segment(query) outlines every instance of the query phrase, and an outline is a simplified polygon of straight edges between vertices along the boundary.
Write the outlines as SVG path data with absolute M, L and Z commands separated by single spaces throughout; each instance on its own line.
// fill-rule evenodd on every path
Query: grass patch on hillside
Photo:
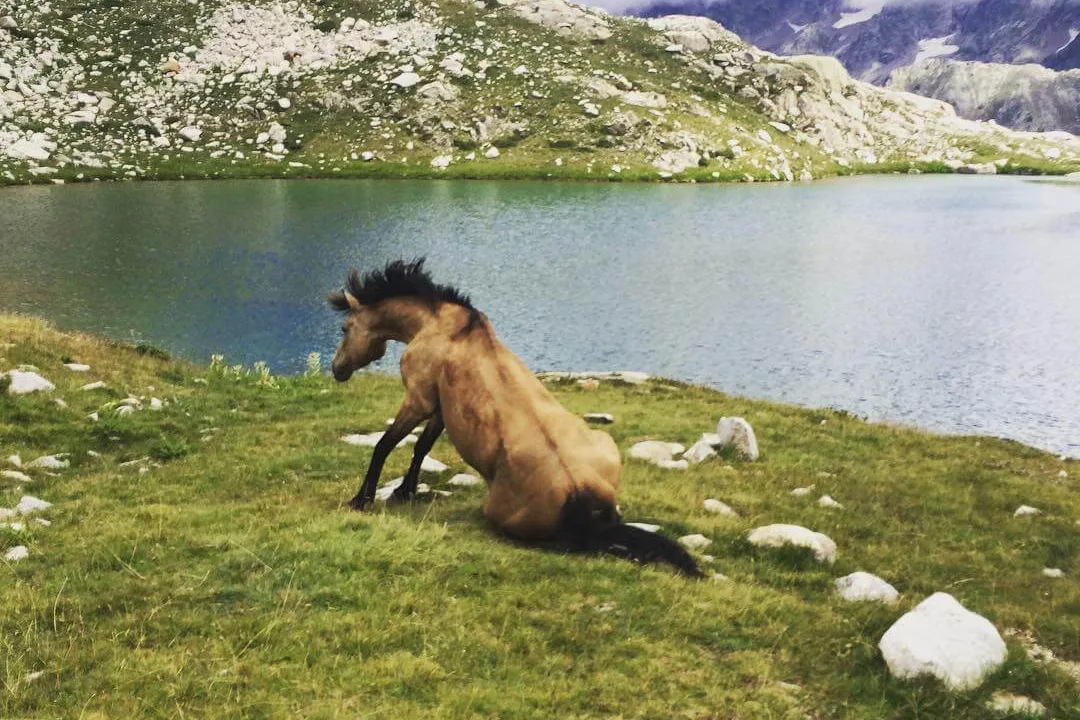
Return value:
M 558 398 L 575 412 L 606 411 L 617 416 L 609 430 L 622 449 L 646 437 L 691 443 L 722 415 L 743 415 L 754 425 L 764 453 L 760 461 L 714 460 L 680 473 L 626 461 L 621 502 L 626 519 L 660 524 L 671 537 L 699 531 L 713 540 L 706 568 L 729 576 L 730 582 L 687 581 L 662 568 L 638 566 L 611 558 L 563 556 L 513 544 L 490 531 L 479 512 L 484 490 L 448 487 L 446 475 L 423 480 L 454 495 L 360 515 L 345 509 L 371 454 L 338 441 L 343 433 L 380 430 L 402 395 L 398 379 L 369 375 L 340 386 L 321 376 L 273 377 L 253 369 L 195 366 L 82 335 L 62 334 L 34 318 L 0 317 L 0 370 L 31 363 L 58 386 L 53 394 L 16 397 L 0 393 L 0 456 L 71 452 L 72 468 L 51 475 L 34 470 L 29 485 L 0 480 L 0 507 L 12 507 L 25 492 L 56 504 L 43 514 L 52 525 L 0 530 L 0 551 L 24 543 L 30 558 L 0 565 L 1 717 L 500 717 L 985 718 L 989 694 L 1000 689 L 1032 695 L 1057 718 L 1078 717 L 1080 689 L 1059 667 L 1033 663 L 1013 640 L 1007 665 L 976 690 L 953 695 L 933 681 L 900 682 L 890 679 L 875 644 L 901 613 L 934 591 L 947 591 L 997 625 L 1030 633 L 1061 658 L 1080 661 L 1080 501 L 1075 490 L 1080 465 L 1001 439 L 938 436 L 863 422 L 845 413 L 778 406 L 666 381 L 586 390 L 574 384 L 551 385 Z M 794 522 L 831 535 L 840 548 L 836 566 L 820 567 L 798 554 L 755 550 L 744 541 L 745 530 L 770 522 Z M 842 603 L 833 596 L 832 579 L 859 569 L 882 575 L 904 594 L 898 607 Z M 119 417 L 108 409 L 128 395 L 162 398 L 166 406 Z M 458 473 L 467 469 L 444 438 L 431 453 Z M 739 519 L 709 515 L 701 506 L 710 496 L 736 507 Z M 410 455 L 401 449 L 390 456 L 384 480 L 402 474 Z M 841 512 L 816 505 L 819 494 L 830 494 L 846 506 Z M 1034 519 L 1011 516 L 1020 503 L 1043 509 Z M 60 365 L 68 359 L 88 363 L 90 373 L 74 374 Z M 791 488 L 813 484 L 812 498 L 793 498 Z M 1063 580 L 1042 577 L 1046 565 L 1065 570 Z M 93 379 L 106 382 L 106 390 L 79 391 Z

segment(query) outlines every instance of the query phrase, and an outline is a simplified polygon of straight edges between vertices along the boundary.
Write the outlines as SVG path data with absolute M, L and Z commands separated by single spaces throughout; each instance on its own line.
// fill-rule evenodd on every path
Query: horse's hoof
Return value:
M 407 503 L 414 499 L 414 492 L 403 492 L 399 489 L 392 494 L 390 498 L 390 502 L 395 503 Z
M 360 512 L 364 510 L 368 502 L 364 497 L 358 494 L 349 501 L 348 505 L 352 510 Z

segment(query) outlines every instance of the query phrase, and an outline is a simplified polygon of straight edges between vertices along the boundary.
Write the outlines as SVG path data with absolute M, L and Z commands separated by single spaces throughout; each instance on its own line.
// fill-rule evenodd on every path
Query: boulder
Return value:
M 23 515 L 29 515 L 52 507 L 51 503 L 29 495 L 24 495 L 15 508 L 16 513 Z
M 712 513 L 732 517 L 737 517 L 738 513 L 728 505 L 716 499 L 711 498 L 704 500 L 703 506 L 706 511 Z
M 677 443 L 672 443 L 650 440 L 638 442 L 631 447 L 629 452 L 630 458 L 647 461 L 658 465 L 662 462 L 673 462 L 673 455 L 685 452 L 685 447 Z
M 834 563 L 836 555 L 836 546 L 833 540 L 824 534 L 812 531 L 804 527 L 787 524 L 774 524 L 756 528 L 749 532 L 747 538 L 750 543 L 759 547 L 779 547 L 787 545 L 809 548 L 819 562 Z
M 417 94 L 423 99 L 435 102 L 449 102 L 456 100 L 460 93 L 458 89 L 452 85 L 437 81 L 426 84 L 418 89 Z
M 749 460 L 756 460 L 760 457 L 755 434 L 750 424 L 744 419 L 740 417 L 722 417 L 718 422 L 716 433 L 719 437 L 719 443 L 721 447 L 732 447 L 745 458 Z
M 451 162 L 452 157 L 448 155 L 442 155 L 434 158 L 430 161 L 430 165 L 435 168 L 445 168 L 449 166 Z
M 482 479 L 474 475 L 465 473 L 459 473 L 450 478 L 448 482 L 449 485 L 464 487 L 469 487 L 479 485 L 483 483 Z
M 187 126 L 182 128 L 178 132 L 179 136 L 183 139 L 190 142 L 197 142 L 201 137 L 202 131 L 194 126 Z
M 26 483 L 33 481 L 31 477 L 19 471 L 11 470 L 0 470 L 0 477 L 17 482 Z
M 670 43 L 680 46 L 680 50 L 698 53 L 708 52 L 714 43 L 721 42 L 731 45 L 742 45 L 743 41 L 735 34 L 729 31 L 718 23 L 708 18 L 688 15 L 669 15 L 648 20 L 648 27 L 662 33 Z
M 683 458 L 692 464 L 698 464 L 717 455 L 716 451 L 706 439 L 700 439 L 683 454 Z
M 7 147 L 5 151 L 8 156 L 14 159 L 29 159 L 39 161 L 47 160 L 50 156 L 55 144 L 50 143 L 39 137 L 30 139 L 21 139 Z
M 48 455 L 39 457 L 27 464 L 26 467 L 30 469 L 61 470 L 70 467 L 70 461 L 64 459 L 62 455 Z
M 20 395 L 38 392 L 50 392 L 55 390 L 55 386 L 43 377 L 35 372 L 31 371 L 12 370 L 8 372 L 0 375 L 0 377 L 7 377 L 10 382 L 8 393 L 14 395 Z
M 693 550 L 699 550 L 709 546 L 712 542 L 710 539 L 700 534 L 691 534 L 679 538 L 678 542 L 688 549 Z
M 857 601 L 876 601 L 890 604 L 895 602 L 899 597 L 898 591 L 890 584 L 881 578 L 869 573 L 858 571 L 834 581 L 837 592 L 843 600 L 852 602 Z
M 494 159 L 500 157 L 500 152 L 498 148 L 494 146 L 490 146 L 484 153 L 484 156 L 489 159 Z
M 391 84 L 395 85 L 402 88 L 410 88 L 417 84 L 421 81 L 421 77 L 416 72 L 406 72 L 400 74 L 391 80 Z
M 4 559 L 9 562 L 16 562 L 25 559 L 30 555 L 27 547 L 22 545 L 18 545 L 8 550 L 5 554 Z
M 950 690 L 969 690 L 979 685 L 985 677 L 1004 662 L 1007 652 L 1005 643 L 996 629 L 987 619 L 966 609 L 950 594 L 938 592 L 923 601 L 913 610 L 904 615 L 886 631 L 878 645 L 891 673 L 897 678 L 908 679 L 924 675 L 937 676 Z

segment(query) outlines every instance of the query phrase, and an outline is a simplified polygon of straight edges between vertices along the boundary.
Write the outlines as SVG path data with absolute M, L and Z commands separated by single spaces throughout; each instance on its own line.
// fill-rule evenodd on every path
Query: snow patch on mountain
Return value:
M 885 0 L 863 0 L 863 4 L 857 7 L 852 6 L 853 12 L 842 12 L 840 19 L 833 23 L 832 27 L 838 29 L 866 22 L 880 13 L 884 8 L 886 4 Z

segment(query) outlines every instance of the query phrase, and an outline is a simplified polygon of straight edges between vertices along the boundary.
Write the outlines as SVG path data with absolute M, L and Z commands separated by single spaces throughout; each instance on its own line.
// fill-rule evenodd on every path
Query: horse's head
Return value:
M 387 339 L 376 334 L 374 329 L 375 315 L 370 307 L 360 304 L 355 297 L 346 291 L 330 293 L 328 300 L 331 307 L 345 313 L 341 328 L 342 338 L 337 348 L 332 364 L 333 376 L 340 382 L 347 381 L 354 372 L 383 357 L 386 351 Z

